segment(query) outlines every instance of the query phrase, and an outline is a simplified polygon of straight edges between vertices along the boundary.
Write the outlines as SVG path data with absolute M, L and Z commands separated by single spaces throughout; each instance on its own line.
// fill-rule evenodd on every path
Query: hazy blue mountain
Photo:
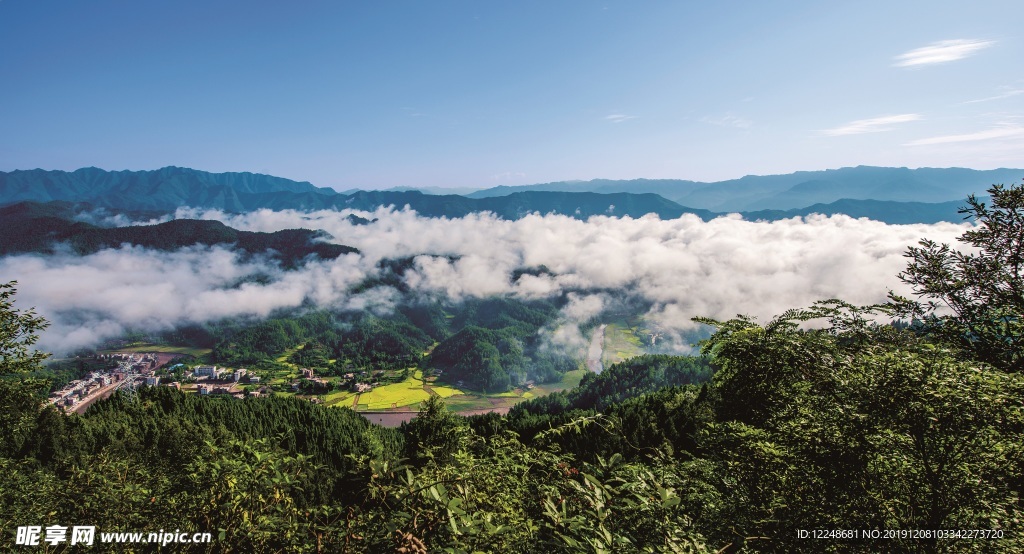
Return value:
M 26 201 L 44 202 L 57 201 L 88 202 L 96 206 L 122 209 L 173 210 L 180 206 L 215 207 L 232 211 L 241 211 L 245 209 L 241 198 L 247 195 L 283 192 L 334 195 L 334 189 L 316 187 L 310 183 L 253 173 L 213 173 L 178 167 L 170 167 L 149 171 L 108 171 L 92 167 L 74 171 L 20 170 L 0 173 L 0 201 L 5 204 Z
M 569 181 L 530 185 L 516 186 L 500 186 L 476 191 L 466 195 L 472 198 L 487 198 L 507 195 L 519 192 L 536 191 L 578 192 L 615 193 L 654 193 L 669 199 L 686 191 L 707 184 L 693 181 L 668 179 L 645 179 L 623 180 L 596 179 L 588 181 Z
M 356 209 L 373 210 L 382 206 L 409 207 L 428 217 L 461 217 L 471 213 L 489 211 L 509 220 L 534 212 L 562 214 L 582 218 L 601 214 L 638 217 L 652 212 L 664 218 L 673 218 L 685 213 L 696 213 L 706 218 L 714 215 L 704 210 L 691 210 L 654 194 L 604 194 L 588 193 L 576 195 L 559 192 L 525 192 L 499 197 L 477 199 L 458 195 L 435 195 L 414 191 L 357 191 L 347 194 L 285 179 L 248 173 L 212 173 L 172 167 L 154 171 L 125 171 L 109 172 L 89 167 L 72 172 L 35 170 L 0 173 L 0 205 L 26 201 L 40 202 L 61 201 L 90 203 L 94 206 L 116 210 L 142 210 L 170 212 L 181 206 L 219 209 L 231 212 L 245 212 L 263 208 L 278 210 Z
M 401 187 L 394 187 L 384 190 L 401 192 L 404 191 L 418 191 L 425 194 L 438 195 L 456 195 L 471 196 L 471 194 L 479 190 L 479 187 L 436 187 L 432 186 L 420 187 L 405 186 Z M 350 194 L 356 190 L 350 190 L 343 193 Z
M 170 212 L 183 205 L 242 213 L 262 208 L 308 210 L 348 208 L 371 211 L 383 206 L 407 207 L 427 217 L 459 217 L 488 210 L 505 219 L 516 219 L 533 212 L 560 214 L 583 219 L 597 214 L 638 217 L 651 213 L 669 219 L 688 212 L 710 220 L 716 213 L 753 212 L 760 219 L 774 219 L 812 213 L 841 213 L 895 223 L 960 220 L 954 209 L 968 193 L 982 194 L 993 183 L 1012 183 L 1024 176 L 1024 170 L 921 169 L 862 167 L 766 176 L 752 176 L 716 183 L 671 180 L 577 181 L 518 187 L 498 187 L 467 196 L 427 194 L 415 190 L 355 191 L 347 194 L 301 182 L 250 173 L 212 173 L 173 167 L 152 171 L 104 171 L 90 167 L 72 172 L 35 170 L 0 173 L 0 206 L 23 201 L 89 202 L 92 206 L 118 211 Z
M 966 204 L 963 200 L 937 203 L 842 199 L 828 204 L 817 204 L 803 208 L 788 210 L 764 210 L 741 212 L 745 219 L 754 221 L 758 220 L 775 221 L 800 216 L 805 216 L 816 213 L 826 215 L 843 214 L 858 218 L 863 217 L 892 224 L 933 223 L 944 221 L 949 222 L 964 222 L 964 216 L 957 211 Z
M 797 209 L 821 203 L 829 203 L 844 199 L 875 200 L 909 202 L 941 202 L 959 200 L 970 194 L 983 194 L 991 184 L 1016 182 L 1024 177 L 1024 169 L 977 170 L 961 168 L 923 168 L 917 169 L 859 166 L 821 171 L 804 171 L 781 175 L 753 176 L 717 182 L 698 182 L 682 180 L 603 180 L 558 182 L 518 187 L 502 186 L 471 193 L 470 197 L 481 198 L 507 195 L 520 191 L 618 192 L 655 193 L 681 205 L 720 212 Z

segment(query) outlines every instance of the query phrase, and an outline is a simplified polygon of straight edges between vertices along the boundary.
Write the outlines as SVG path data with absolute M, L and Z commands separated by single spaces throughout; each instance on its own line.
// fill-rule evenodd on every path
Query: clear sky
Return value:
M 0 0 L 0 169 L 152 169 L 173 164 L 211 171 L 259 171 L 341 189 L 404 186 L 477 187 L 594 178 L 675 178 L 704 180 L 859 165 L 995 168 L 1024 166 L 1024 3 L 1019 0 L 955 2 L 940 1 L 531 1 L 229 2 L 217 1 Z

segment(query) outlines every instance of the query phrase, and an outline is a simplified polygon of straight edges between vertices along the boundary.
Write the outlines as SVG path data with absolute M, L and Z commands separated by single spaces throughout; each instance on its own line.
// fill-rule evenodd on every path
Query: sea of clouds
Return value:
M 262 210 L 244 214 L 226 214 L 220 211 L 181 209 L 173 217 L 218 220 L 240 230 L 271 232 L 291 228 L 324 229 L 336 242 L 356 247 L 361 253 L 311 262 L 287 272 L 270 259 L 243 256 L 225 247 L 188 247 L 171 253 L 127 246 L 80 257 L 69 253 L 0 257 L 0 280 L 18 279 L 18 307 L 34 306 L 52 325 L 41 335 L 40 348 L 61 352 L 94 345 L 129 330 L 158 331 L 231 317 L 265 317 L 280 309 L 317 307 L 385 313 L 407 298 L 391 287 L 379 287 L 353 294 L 352 287 L 379 273 L 378 262 L 386 258 L 414 257 L 414 267 L 402 277 L 417 297 L 458 299 L 504 294 L 526 299 L 571 294 L 563 311 L 564 325 L 550 330 L 552 343 L 582 348 L 585 343 L 577 325 L 600 317 L 606 309 L 631 297 L 649 306 L 648 321 L 672 333 L 695 329 L 692 316 L 727 318 L 744 313 L 766 319 L 793 307 L 805 307 L 820 299 L 839 298 L 858 305 L 884 301 L 889 290 L 908 295 L 909 291 L 895 276 L 906 265 L 905 250 L 924 237 L 952 244 L 969 224 L 894 225 L 843 216 L 812 216 L 772 222 L 751 222 L 732 215 L 705 222 L 689 214 L 678 219 L 594 217 L 584 221 L 557 215 L 532 215 L 509 222 L 484 213 L 455 219 L 422 217 L 409 210 L 380 209 L 375 212 Z M 513 270 L 544 265 L 551 273 L 512 278 Z M 355 225 L 346 217 L 352 213 L 376 221 L 367 225 Z

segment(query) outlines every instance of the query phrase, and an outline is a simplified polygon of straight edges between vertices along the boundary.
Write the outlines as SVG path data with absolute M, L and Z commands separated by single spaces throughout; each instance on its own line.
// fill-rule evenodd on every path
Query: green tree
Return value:
M 6 283 L 0 283 L 0 433 L 6 440 L 0 442 L 0 455 L 9 455 L 19 450 L 30 432 L 37 415 L 38 409 L 48 385 L 47 381 L 26 377 L 30 373 L 40 370 L 48 354 L 33 349 L 39 332 L 49 326 L 45 319 L 37 315 L 33 309 L 20 310 L 13 307 L 17 281 Z
M 455 453 L 465 446 L 468 435 L 468 426 L 465 419 L 448 410 L 440 396 L 432 396 L 423 403 L 417 417 L 404 426 L 403 430 L 406 437 L 406 457 L 417 462 L 423 462 L 430 459 L 443 463 L 451 460 Z
M 48 354 L 31 349 L 38 339 L 37 333 L 49 326 L 45 319 L 37 315 L 33 309 L 23 311 L 14 308 L 14 296 L 16 292 L 17 280 L 6 283 L 0 283 L 0 375 L 23 374 L 37 370 Z
M 784 552 L 814 549 L 796 537 L 794 530 L 809 528 L 910 529 L 982 528 L 1003 530 L 1009 538 L 985 547 L 1000 551 L 1021 551 L 1019 535 L 1022 445 L 1024 441 L 1024 380 L 1021 375 L 1005 372 L 975 361 L 955 359 L 955 351 L 916 339 L 912 333 L 869 322 L 872 311 L 834 302 L 821 303 L 809 310 L 792 310 L 761 327 L 745 318 L 713 323 L 719 330 L 703 347 L 720 370 L 714 377 L 716 422 L 703 425 L 696 434 L 696 452 L 713 465 L 704 480 L 721 491 L 716 513 L 705 513 L 703 531 L 714 545 L 741 540 L 753 549 Z M 942 552 L 977 551 L 980 545 L 922 537 L 886 543 L 885 551 Z M 800 323 L 825 317 L 827 326 L 803 330 Z M 707 523 L 729 521 L 729 535 Z M 879 543 L 862 543 L 863 551 L 879 551 Z
M 955 345 L 970 358 L 986 362 L 1001 369 L 1017 372 L 1024 370 L 1024 256 L 1024 184 L 1007 187 L 996 185 L 989 189 L 991 206 L 971 195 L 967 206 L 959 211 L 977 225 L 957 239 L 974 251 L 963 252 L 927 239 L 920 241 L 920 247 L 910 247 L 905 255 L 910 259 L 906 270 L 899 274 L 900 279 L 913 287 L 914 294 L 923 299 L 923 303 L 892 295 L 893 303 L 902 315 L 923 319 L 928 332 L 944 342 Z

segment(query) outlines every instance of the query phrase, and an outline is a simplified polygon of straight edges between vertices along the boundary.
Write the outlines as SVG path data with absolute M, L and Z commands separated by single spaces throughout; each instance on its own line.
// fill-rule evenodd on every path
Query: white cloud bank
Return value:
M 995 44 L 995 41 L 972 39 L 959 39 L 955 40 L 946 40 L 933 43 L 927 46 L 911 50 L 896 57 L 894 65 L 898 67 L 912 67 L 950 62 L 963 59 Z
M 749 222 L 732 215 L 706 222 L 689 215 L 678 219 L 594 217 L 585 222 L 557 215 L 533 215 L 509 222 L 485 214 L 456 219 L 429 219 L 412 212 L 381 210 L 362 216 L 379 219 L 371 225 L 353 225 L 345 218 L 351 211 L 263 211 L 231 216 L 215 211 L 179 210 L 178 217 L 214 218 L 240 230 L 269 231 L 300 227 L 326 229 L 337 242 L 357 247 L 362 253 L 311 263 L 296 271 L 284 271 L 263 259 L 244 261 L 224 248 L 187 248 L 171 253 L 127 247 L 80 257 L 64 254 L 11 256 L 0 259 L 0 276 L 19 280 L 18 305 L 33 306 L 54 325 L 42 335 L 41 348 L 62 350 L 95 344 L 129 329 L 157 331 L 183 324 L 245 316 L 264 317 L 277 309 L 316 306 L 339 309 L 389 310 L 400 298 L 396 290 L 379 287 L 354 296 L 351 287 L 377 272 L 377 262 L 382 258 L 415 257 L 414 267 L 403 276 L 414 292 L 456 299 L 501 294 L 533 299 L 568 292 L 575 294 L 565 311 L 566 318 L 585 320 L 615 299 L 639 298 L 653 306 L 648 316 L 665 329 L 692 329 L 692 315 L 726 318 L 743 313 L 765 318 L 833 296 L 858 304 L 881 302 L 890 288 L 906 293 L 894 275 L 905 266 L 904 250 L 924 237 L 951 243 L 966 229 L 963 224 L 893 225 L 841 216 L 797 218 L 775 222 Z M 511 278 L 514 269 L 543 265 L 552 273 Z

